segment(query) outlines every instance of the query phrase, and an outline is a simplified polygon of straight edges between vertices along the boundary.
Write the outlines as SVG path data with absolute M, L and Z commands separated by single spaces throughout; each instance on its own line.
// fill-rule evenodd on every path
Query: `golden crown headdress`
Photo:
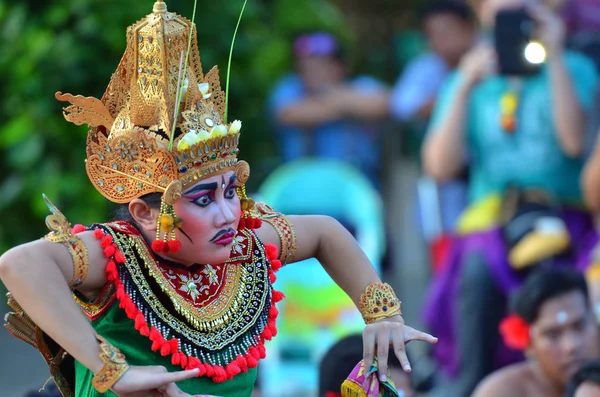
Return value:
M 197 43 L 196 25 L 192 21 L 168 11 L 165 3 L 160 0 L 154 4 L 153 12 L 127 29 L 127 43 L 126 50 L 101 100 L 95 98 L 56 93 L 56 99 L 71 102 L 64 110 L 65 119 L 77 125 L 88 124 L 91 128 L 88 134 L 86 169 L 91 182 L 104 197 L 116 203 L 125 203 L 152 192 L 164 192 L 174 181 L 177 188 L 168 201 L 176 200 L 182 188 L 214 173 L 235 168 L 240 183 L 244 185 L 249 175 L 248 164 L 237 159 L 241 122 L 237 120 L 227 125 L 224 119 L 226 110 L 225 93 L 221 90 L 217 66 L 203 75 Z

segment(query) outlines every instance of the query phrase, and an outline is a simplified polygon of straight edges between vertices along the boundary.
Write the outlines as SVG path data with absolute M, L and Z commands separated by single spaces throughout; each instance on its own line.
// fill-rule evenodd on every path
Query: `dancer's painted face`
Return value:
M 229 258 L 241 213 L 240 202 L 235 189 L 237 185 L 236 177 L 234 171 L 228 171 L 202 180 L 186 189 L 174 205 L 176 215 L 182 219 L 182 231 L 176 231 L 177 237 L 182 244 L 181 251 L 169 255 L 169 259 L 186 264 L 203 263 L 217 264 L 225 262 Z

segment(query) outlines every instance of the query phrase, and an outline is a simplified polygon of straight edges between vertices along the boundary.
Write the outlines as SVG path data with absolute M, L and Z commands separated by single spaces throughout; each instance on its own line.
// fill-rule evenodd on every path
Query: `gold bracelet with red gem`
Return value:
M 375 282 L 368 285 L 365 291 L 360 298 L 358 308 L 366 324 L 370 324 L 378 321 L 398 315 L 401 315 L 401 303 L 391 286 L 387 283 Z

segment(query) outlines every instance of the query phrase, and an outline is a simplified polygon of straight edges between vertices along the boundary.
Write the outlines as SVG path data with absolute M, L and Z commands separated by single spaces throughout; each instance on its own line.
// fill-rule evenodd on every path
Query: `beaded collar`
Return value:
M 152 341 L 152 350 L 164 356 L 170 355 L 172 363 L 186 369 L 200 368 L 200 376 L 207 376 L 216 382 L 221 382 L 256 366 L 258 360 L 265 357 L 264 341 L 269 340 L 277 333 L 275 322 L 278 312 L 274 304 L 283 298 L 282 294 L 273 290 L 272 285 L 276 278 L 274 272 L 282 266 L 277 258 L 277 250 L 274 246 L 262 243 L 256 234 L 248 229 L 242 229 L 236 238 L 230 259 L 225 264 L 213 265 L 196 265 L 186 268 L 158 257 L 151 251 L 139 231 L 126 222 L 115 222 L 106 224 L 93 225 L 94 233 L 99 240 L 109 261 L 106 269 L 109 282 L 114 286 L 116 299 L 138 332 Z

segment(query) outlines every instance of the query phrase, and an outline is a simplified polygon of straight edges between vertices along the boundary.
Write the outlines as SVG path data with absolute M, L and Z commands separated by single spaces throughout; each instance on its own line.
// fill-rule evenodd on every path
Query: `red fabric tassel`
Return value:
M 159 340 L 157 340 L 152 343 L 151 350 L 157 352 L 155 351 L 159 351 L 162 348 L 163 344 L 163 342 Z
M 95 229 L 94 231 L 94 235 L 97 239 L 101 239 L 105 235 L 103 231 L 100 229 Z
M 180 355 L 178 354 L 173 354 L 171 358 L 171 364 L 175 366 L 176 366 L 180 365 Z
M 270 272 L 269 277 L 271 284 L 274 284 L 275 283 L 277 279 L 276 275 L 272 272 Z
M 101 247 L 104 248 L 113 243 L 113 237 L 110 235 L 105 235 L 101 240 Z
M 148 337 L 150 332 L 150 331 L 147 325 L 145 325 L 141 327 L 139 331 L 142 336 Z
M 158 331 L 153 325 L 150 330 L 149 339 L 154 342 L 155 341 L 159 339 L 162 339 L 162 337 L 159 331 Z
M 199 377 L 206 375 L 206 369 L 204 365 L 200 363 L 199 363 L 198 367 L 199 371 L 198 376 Z
M 179 340 L 174 338 L 173 338 L 166 342 L 170 345 L 171 352 L 174 354 L 178 354 L 179 348 Z
M 245 228 L 246 226 L 246 222 L 245 218 L 240 218 L 238 226 L 238 230 L 241 230 Z
M 255 346 L 251 346 L 248 351 L 249 355 L 251 355 L 257 362 L 260 358 L 260 355 L 258 351 Z
M 219 366 L 214 366 L 214 374 L 212 377 L 213 382 L 217 383 L 221 383 L 227 380 L 227 373 L 223 367 Z
M 236 361 L 238 365 L 242 372 L 247 373 L 248 371 L 248 365 L 247 361 L 242 355 L 238 355 L 236 359 Z
M 76 224 L 72 229 L 72 233 L 75 234 L 81 233 L 82 232 L 86 230 L 86 227 L 81 224 Z
M 108 281 L 112 282 L 116 280 L 118 277 L 118 275 L 115 262 L 112 259 L 108 261 L 106 268 L 107 277 Z
M 160 352 L 161 356 L 165 357 L 169 355 L 171 352 L 171 348 L 169 344 L 167 343 L 163 343 L 160 349 Z
M 246 360 L 249 368 L 256 368 L 258 364 L 258 362 L 256 358 L 252 355 L 251 354 L 247 354 L 246 356 Z
M 142 313 L 138 313 L 134 321 L 134 328 L 139 331 L 146 323 L 145 319 Z
M 104 253 L 106 257 L 110 258 L 111 257 L 115 254 L 116 248 L 114 245 L 109 245 L 104 249 Z
M 276 305 L 271 305 L 270 309 L 269 310 L 269 319 L 274 319 L 278 316 L 279 312 L 275 306 Z
M 272 244 L 266 244 L 264 245 L 267 257 L 269 260 L 273 260 L 277 259 L 278 255 L 278 251 L 276 246 Z
M 116 250 L 114 256 L 116 262 L 119 263 L 123 264 L 125 263 L 125 259 L 121 251 L 120 250 Z
M 194 368 L 198 368 L 203 364 L 195 357 L 190 356 L 189 355 L 186 369 L 189 370 L 196 369 Z
M 178 354 L 180 358 L 180 366 L 185 369 L 187 369 L 186 368 L 188 364 L 188 359 L 186 355 L 182 352 L 181 352 Z
M 152 243 L 152 250 L 156 252 L 161 253 L 163 252 L 167 244 L 164 241 L 160 240 L 154 240 Z
M 262 224 L 262 220 L 258 218 L 255 218 L 255 223 L 254 228 L 257 229 L 261 228 Z
M 171 240 L 168 242 L 168 246 L 169 252 L 175 253 L 178 252 L 181 248 L 181 242 L 177 240 Z
M 126 305 L 125 310 L 127 317 L 131 319 L 135 319 L 136 316 L 139 311 L 135 305 L 132 301 L 128 301 Z
M 271 324 L 270 322 L 268 326 L 270 330 L 273 337 L 277 336 L 278 331 L 274 321 Z
M 264 359 L 266 356 L 266 350 L 263 344 L 259 344 L 258 347 L 258 351 L 261 359 Z
M 236 361 L 233 361 L 228 364 L 227 365 L 225 369 L 228 379 L 232 379 L 233 377 L 241 372 L 241 370 L 239 366 Z
M 206 371 L 206 376 L 210 378 L 211 378 L 214 376 L 215 372 L 214 368 L 209 364 L 208 363 L 204 363 L 204 367 Z
M 280 302 L 285 296 L 282 292 L 273 290 L 272 295 L 272 301 L 275 303 Z
M 271 340 L 273 336 L 268 326 L 266 326 L 263 331 L 262 334 L 263 337 L 267 340 Z
M 274 272 L 277 272 L 282 266 L 281 261 L 277 260 L 278 259 L 274 259 L 270 261 L 271 267 Z

